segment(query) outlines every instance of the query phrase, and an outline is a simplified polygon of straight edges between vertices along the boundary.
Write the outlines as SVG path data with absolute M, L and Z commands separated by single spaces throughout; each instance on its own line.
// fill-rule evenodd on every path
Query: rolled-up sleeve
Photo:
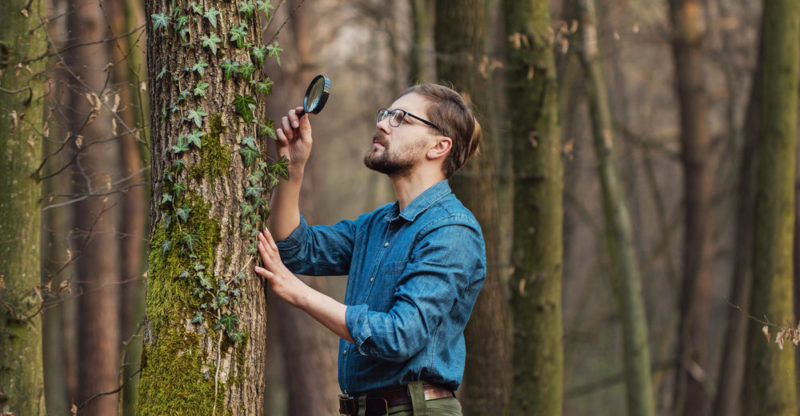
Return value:
M 351 261 L 357 227 L 357 221 L 344 220 L 332 225 L 325 225 L 309 226 L 301 214 L 299 226 L 285 239 L 276 243 L 284 263 L 292 272 L 309 275 L 342 275 L 348 273 Z
M 479 290 L 466 290 L 482 285 L 485 275 L 485 249 L 480 231 L 476 224 L 454 223 L 451 218 L 421 234 L 412 251 L 409 262 L 398 279 L 394 292 L 394 303 L 388 312 L 371 311 L 366 304 L 348 306 L 345 315 L 346 324 L 358 350 L 361 354 L 396 362 L 407 360 L 425 347 L 445 317 L 452 312 L 457 302 L 468 302 L 472 306 Z

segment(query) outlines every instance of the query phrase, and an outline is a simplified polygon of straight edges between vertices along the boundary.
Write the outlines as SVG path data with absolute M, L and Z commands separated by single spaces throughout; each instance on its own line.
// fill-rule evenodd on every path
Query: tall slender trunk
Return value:
M 563 168 L 558 111 L 558 86 L 551 40 L 548 35 L 550 20 L 548 3 L 536 0 L 503 0 L 507 40 L 506 86 L 511 123 L 510 137 L 513 142 L 514 186 L 514 234 L 512 248 L 511 309 L 514 321 L 513 380 L 510 405 L 511 415 L 560 415 L 562 411 L 563 389 L 563 356 L 561 314 L 561 285 L 563 254 L 562 231 L 563 209 Z
M 108 75 L 104 70 L 110 61 L 104 41 L 107 35 L 104 12 L 98 3 L 90 0 L 72 0 L 67 11 L 68 30 L 71 35 L 70 50 L 63 61 L 69 74 L 70 93 L 68 107 L 69 127 L 75 159 L 72 165 L 72 193 L 86 198 L 74 204 L 76 269 L 78 297 L 78 388 L 76 400 L 82 415 L 108 415 L 117 413 L 117 394 L 103 394 L 118 388 L 119 351 L 118 289 L 119 275 L 117 224 L 120 198 L 114 193 L 112 184 L 118 179 L 118 143 L 111 138 L 114 95 L 107 87 Z
M 501 275 L 499 243 L 500 239 L 498 213 L 498 172 L 496 162 L 497 137 L 492 137 L 491 119 L 489 118 L 492 95 L 489 84 L 488 54 L 489 38 L 487 4 L 486 0 L 472 0 L 455 4 L 440 0 L 436 2 L 435 25 L 436 71 L 441 81 L 449 83 L 467 97 L 479 119 L 483 136 L 479 154 L 451 178 L 452 190 L 473 213 L 481 225 L 486 245 L 487 271 L 486 281 L 474 308 L 465 332 L 467 343 L 470 347 L 467 355 L 461 400 L 466 414 L 503 414 L 509 402 L 511 357 L 511 336 L 506 289 Z M 484 383 L 487 374 L 494 375 L 491 383 Z
M 765 317 L 778 325 L 793 322 L 792 279 L 792 254 L 793 242 L 797 121 L 798 56 L 800 45 L 800 3 L 788 0 L 771 0 L 764 3 L 761 44 L 762 86 L 761 126 L 758 145 L 757 194 L 755 215 L 753 279 L 750 314 L 756 317 Z M 744 415 L 796 415 L 798 410 L 796 388 L 794 354 L 790 347 L 780 351 L 775 344 L 764 340 L 760 323 L 751 320 L 748 331 L 747 362 L 745 376 Z
M 44 1 L 9 0 L 0 4 L 0 98 L 0 154 L 0 212 L 4 213 L 0 225 L 0 346 L 0 385 L 3 397 L 0 401 L 0 412 L 22 415 L 44 415 L 45 409 L 42 370 L 41 318 L 39 314 L 42 303 L 35 291 L 40 282 L 40 206 L 41 186 L 34 174 L 42 156 L 41 134 L 43 125 L 44 61 L 40 56 L 46 51 L 45 35 L 43 24 L 45 16 Z
M 613 130 L 605 82 L 599 58 L 598 42 L 595 20 L 595 6 L 593 0 L 580 0 L 581 57 L 584 69 L 594 143 L 602 191 L 602 201 L 605 220 L 605 235 L 612 271 L 612 284 L 622 325 L 625 377 L 629 415 L 655 415 L 655 409 L 650 362 L 647 325 L 642 296 L 641 279 L 633 246 L 631 224 L 614 151 Z
M 411 19 L 413 27 L 412 41 L 410 55 L 410 66 L 409 75 L 411 83 L 424 82 L 433 82 L 436 78 L 436 60 L 434 52 L 434 34 L 433 25 L 436 0 L 409 0 L 411 7 Z
M 146 0 L 148 76 L 151 110 L 151 233 L 146 306 L 145 345 L 137 415 L 185 414 L 230 415 L 259 415 L 263 413 L 266 312 L 265 285 L 252 271 L 256 263 L 255 236 L 262 227 L 269 191 L 284 166 L 269 159 L 264 151 L 272 131 L 262 102 L 271 87 L 261 70 L 266 56 L 280 52 L 273 46 L 264 45 L 261 34 L 265 2 L 206 1 L 201 5 L 188 0 Z
M 712 415 L 717 416 L 739 415 L 743 380 L 745 368 L 746 338 L 748 318 L 742 311 L 749 311 L 752 281 L 753 249 L 753 228 L 755 205 L 757 146 L 757 140 L 760 134 L 761 88 L 761 64 L 759 63 L 755 72 L 745 121 L 739 173 L 736 212 L 734 265 L 731 282 L 730 303 L 737 307 L 729 307 L 726 314 L 727 324 L 723 342 L 722 357 L 719 366 L 717 387 L 712 407 Z
M 708 129 L 708 107 L 705 89 L 703 61 L 703 41 L 705 37 L 704 8 L 699 0 L 669 0 L 673 30 L 672 45 L 677 83 L 677 93 L 680 105 L 681 133 L 681 156 L 684 174 L 684 219 L 683 270 L 679 306 L 680 320 L 678 334 L 676 381 L 674 405 L 677 412 L 687 416 L 695 416 L 707 414 L 710 402 L 706 376 L 709 371 L 707 344 L 709 332 L 713 221 L 711 199 L 713 177 L 710 135 Z

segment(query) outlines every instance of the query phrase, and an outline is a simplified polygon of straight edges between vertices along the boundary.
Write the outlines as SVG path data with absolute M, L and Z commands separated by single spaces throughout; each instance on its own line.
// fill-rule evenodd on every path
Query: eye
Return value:
M 396 110 L 392 112 L 391 119 L 391 124 L 394 126 L 399 126 L 402 121 L 403 121 L 404 115 L 403 111 L 401 110 Z

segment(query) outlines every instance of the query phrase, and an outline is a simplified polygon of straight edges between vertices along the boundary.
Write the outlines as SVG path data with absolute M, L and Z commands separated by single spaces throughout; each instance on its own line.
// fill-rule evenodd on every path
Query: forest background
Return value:
M 220 414 L 337 415 L 336 336 L 268 293 L 252 273 L 251 232 L 264 222 L 268 191 L 284 172 L 272 152 L 273 121 L 300 102 L 308 81 L 321 72 L 334 82 L 326 109 L 312 118 L 315 141 L 301 196 L 301 210 L 311 224 L 356 217 L 394 199 L 388 179 L 363 167 L 361 160 L 371 143 L 375 113 L 415 81 L 440 82 L 460 90 L 473 106 L 486 134 L 481 154 L 450 181 L 456 194 L 479 218 L 486 238 L 489 274 L 466 334 L 468 353 L 464 383 L 458 393 L 465 415 L 527 414 L 566 415 L 797 415 L 797 372 L 792 344 L 800 339 L 793 327 L 800 314 L 797 183 L 798 5 L 791 1 L 691 0 L 555 0 L 383 1 L 373 0 L 184 1 L 148 0 L 9 0 L 0 5 L 0 252 L 0 410 L 5 415 Z M 346 281 L 344 277 L 304 277 L 305 282 L 342 300 Z

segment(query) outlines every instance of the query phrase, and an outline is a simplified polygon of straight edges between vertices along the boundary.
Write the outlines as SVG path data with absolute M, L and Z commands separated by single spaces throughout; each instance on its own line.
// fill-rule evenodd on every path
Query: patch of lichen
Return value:
M 198 163 L 190 167 L 189 172 L 190 179 L 198 180 L 204 177 L 211 179 L 227 176 L 232 162 L 232 156 L 230 146 L 222 144 L 221 136 L 226 129 L 223 123 L 222 118 L 219 114 L 214 114 L 209 117 L 209 131 L 201 137 L 200 159 Z
M 203 337 L 215 336 L 215 332 L 209 330 L 207 324 L 196 332 L 185 330 L 192 317 L 200 306 L 201 300 L 191 293 L 196 283 L 189 277 L 180 278 L 181 271 L 191 269 L 198 262 L 204 266 L 207 272 L 211 273 L 214 257 L 214 249 L 220 242 L 220 227 L 217 221 L 209 216 L 209 206 L 199 197 L 188 195 L 182 200 L 183 208 L 192 208 L 186 222 L 174 223 L 167 229 L 162 222 L 156 226 L 150 243 L 150 262 L 148 274 L 148 291 L 146 311 L 150 341 L 145 344 L 145 364 L 141 375 L 138 415 L 207 415 L 214 406 L 214 385 L 215 363 L 208 360 L 203 349 Z M 193 252 L 189 250 L 183 244 L 181 237 L 184 232 L 197 236 Z M 217 408 L 221 410 L 225 388 L 221 382 L 218 387 Z M 169 250 L 163 251 L 165 241 L 172 242 Z

